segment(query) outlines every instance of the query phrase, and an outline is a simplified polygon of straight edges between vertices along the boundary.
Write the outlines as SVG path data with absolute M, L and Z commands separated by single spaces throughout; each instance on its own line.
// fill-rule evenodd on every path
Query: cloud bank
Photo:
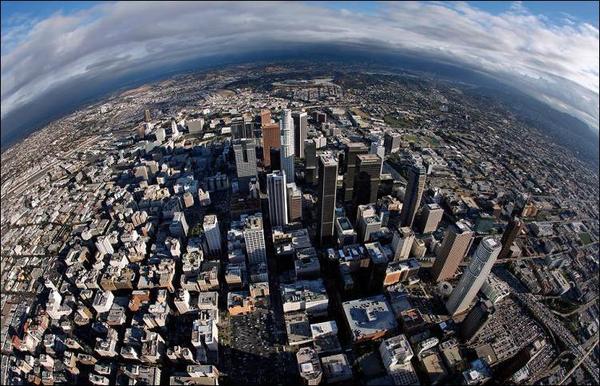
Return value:
M 333 9 L 317 3 L 183 2 L 118 2 L 100 4 L 88 9 L 68 14 L 57 13 L 38 21 L 29 21 L 27 28 L 17 26 L 9 28 L 2 33 L 1 79 L 2 119 L 13 112 L 69 85 L 85 88 L 108 80 L 153 70 L 163 70 L 189 60 L 298 44 L 349 44 L 377 47 L 388 52 L 413 52 L 455 63 L 491 76 L 580 119 L 598 130 L 599 72 L 599 32 L 597 27 L 568 19 L 562 24 L 553 23 L 542 16 L 532 14 L 517 4 L 505 13 L 490 14 L 465 3 L 383 3 L 368 12 L 350 9 Z

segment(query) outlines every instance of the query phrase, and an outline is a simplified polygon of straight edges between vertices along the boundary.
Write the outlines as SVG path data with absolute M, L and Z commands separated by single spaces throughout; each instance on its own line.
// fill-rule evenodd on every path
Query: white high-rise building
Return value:
M 487 237 L 482 240 L 475 252 L 468 267 L 466 268 L 457 285 L 451 294 L 446 304 L 446 307 L 450 315 L 455 315 L 466 311 L 487 279 L 501 249 L 501 243 L 492 237 Z
M 207 241 L 209 252 L 214 253 L 220 253 L 221 249 L 221 236 L 219 227 L 216 215 L 206 215 L 204 218 L 203 225 L 204 233 Z
M 244 216 L 246 217 L 241 219 L 244 224 L 244 228 L 243 232 L 247 255 L 250 263 L 257 263 L 266 262 L 266 249 L 263 228 L 262 215 L 260 212 L 250 216 Z
M 287 109 L 283 109 L 281 116 L 280 124 L 281 142 L 280 154 L 281 168 L 284 172 L 285 171 L 287 182 L 295 182 L 294 165 L 294 127 L 291 110 Z
M 269 210 L 269 214 L 271 226 L 280 226 L 288 224 L 288 214 L 286 188 L 286 174 L 282 171 L 275 171 L 267 175 L 267 187 Z
M 397 261 L 401 260 L 405 260 L 409 258 L 413 243 L 415 239 L 415 235 L 410 227 L 400 227 L 394 231 L 392 242 L 392 248 L 394 252 L 394 260 Z
M 155 134 L 158 142 L 162 143 L 165 141 L 166 137 L 166 133 L 164 128 L 160 127 L 156 129 Z
M 180 134 L 176 120 L 173 118 L 171 119 L 171 123 L 172 137 L 174 138 L 178 137 Z

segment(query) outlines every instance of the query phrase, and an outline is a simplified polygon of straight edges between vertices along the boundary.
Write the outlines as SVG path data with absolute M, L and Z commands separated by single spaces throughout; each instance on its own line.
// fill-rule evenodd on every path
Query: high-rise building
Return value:
M 248 255 L 248 259 L 251 264 L 265 262 L 266 264 L 266 249 L 263 228 L 262 214 L 259 212 L 250 216 L 245 216 L 242 220 L 244 224 L 244 228 L 243 232 L 247 255 Z
M 287 109 L 283 109 L 281 116 L 280 124 L 281 138 L 281 146 L 280 150 L 281 168 L 286 172 L 286 178 L 288 182 L 294 182 L 295 178 L 294 163 L 294 129 L 291 110 Z
M 210 252 L 218 255 L 221 251 L 221 234 L 218 223 L 216 215 L 205 215 L 203 222 L 203 228 L 209 251 Z
M 446 304 L 446 307 L 450 315 L 455 315 L 466 311 L 487 279 L 501 249 L 501 245 L 499 241 L 492 237 L 486 237 L 481 241 L 474 254 L 470 263 L 463 273 L 459 282 L 452 292 Z
M 261 126 L 264 128 L 265 125 L 271 124 L 271 113 L 269 109 L 262 109 L 260 114 Z
M 175 138 L 179 136 L 180 134 L 177 123 L 175 119 L 176 118 L 171 118 L 171 125 L 172 137 Z
M 265 166 L 271 166 L 274 161 L 271 157 L 271 148 L 278 148 L 281 146 L 280 129 L 279 124 L 275 123 L 262 124 L 263 155 L 264 163 Z M 277 170 L 276 168 L 271 170 Z M 279 163 L 279 160 L 276 161 Z
M 233 146 L 235 157 L 238 182 L 239 188 L 247 192 L 251 178 L 257 177 L 256 154 L 256 150 L 253 141 L 249 139 L 240 139 L 235 142 Z
M 345 167 L 342 172 L 344 175 L 344 202 L 351 202 L 354 196 L 355 178 L 357 171 L 357 156 L 360 154 L 366 154 L 368 150 L 365 144 L 360 142 L 353 142 L 346 145 L 344 157 L 345 159 Z
M 489 318 L 495 311 L 494 305 L 490 300 L 484 299 L 480 299 L 467 315 L 461 324 L 460 329 L 461 335 L 467 342 L 474 338 L 485 325 L 489 319 Z
M 334 218 L 336 202 L 338 163 L 332 154 L 326 154 L 319 157 L 319 171 L 318 204 L 319 214 L 317 226 L 317 236 L 320 244 L 323 245 L 333 242 L 334 230 Z
M 307 121 L 308 117 L 306 112 L 296 112 L 292 114 L 293 118 L 294 128 L 294 153 L 296 157 L 303 158 L 304 156 L 304 142 L 307 138 L 308 123 Z
M 358 154 L 356 164 L 356 172 L 354 184 L 354 201 L 355 205 L 359 205 L 371 203 L 375 203 L 377 200 L 377 195 L 379 187 L 380 177 L 380 173 L 382 165 L 382 160 L 377 154 Z
M 162 143 L 165 141 L 166 137 L 166 133 L 164 128 L 160 127 L 158 127 L 155 132 L 155 136 L 156 136 L 158 142 Z
M 468 252 L 472 243 L 474 234 L 467 224 L 462 219 L 446 230 L 443 241 L 436 259 L 432 268 L 432 277 L 438 282 L 449 279 L 453 277 L 460 263 Z
M 149 109 L 145 109 L 144 114 L 144 121 L 147 123 L 151 122 L 152 118 L 151 117 L 150 111 Z
M 284 171 L 275 171 L 267 175 L 267 190 L 268 196 L 269 214 L 271 226 L 282 226 L 288 223 L 287 192 L 286 176 Z
M 231 132 L 233 139 L 254 139 L 254 123 L 251 115 L 245 115 L 241 117 L 235 117 L 231 122 Z
M 314 139 L 309 139 L 305 141 L 304 153 L 305 165 L 305 180 L 310 184 L 315 184 L 317 177 L 317 158 L 316 151 L 317 147 Z
M 202 133 L 203 129 L 205 123 L 203 118 L 198 118 L 196 119 L 186 120 L 186 125 L 188 129 L 190 134 L 198 134 Z
M 426 171 L 424 167 L 420 165 L 413 165 L 409 168 L 407 177 L 408 181 L 403 202 L 402 210 L 400 216 L 400 222 L 401 226 L 405 226 L 412 227 L 415 216 L 420 204 L 423 192 L 425 188 Z
M 281 170 L 281 165 L 280 148 L 278 147 L 271 147 L 270 152 L 270 162 L 271 170 Z
M 385 154 L 387 155 L 396 152 L 400 147 L 401 140 L 401 136 L 399 133 L 395 132 L 386 132 L 384 136 L 384 142 Z
M 169 231 L 175 236 L 179 237 L 183 237 L 187 236 L 188 230 L 189 228 L 185 216 L 183 212 L 174 212 L 173 218 L 171 223 L 169 227 Z
M 415 239 L 415 235 L 411 228 L 407 227 L 398 227 L 394 232 L 392 242 L 392 249 L 394 252 L 394 261 L 405 260 L 409 258 L 413 243 Z
M 288 212 L 290 222 L 302 220 L 302 192 L 295 183 L 288 183 L 287 186 Z
M 518 217 L 513 217 L 509 222 L 502 236 L 501 240 L 502 248 L 498 257 L 500 259 L 507 258 L 511 256 L 511 247 L 521 231 L 523 230 L 524 224 Z
M 424 206 L 424 208 L 419 219 L 418 227 L 420 232 L 426 234 L 434 232 L 437 228 L 443 217 L 444 211 L 439 205 L 435 203 L 431 203 Z
M 377 214 L 375 209 L 373 205 L 359 205 L 357 209 L 357 222 L 359 233 L 359 241 L 364 243 L 370 241 L 372 234 L 381 231 L 381 219 Z
M 144 139 L 146 135 L 146 126 L 143 124 L 139 124 L 137 127 L 137 137 L 140 139 Z

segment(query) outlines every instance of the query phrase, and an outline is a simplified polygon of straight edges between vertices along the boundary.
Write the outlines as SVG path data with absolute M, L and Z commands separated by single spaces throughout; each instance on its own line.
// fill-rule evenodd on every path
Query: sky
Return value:
M 69 93 L 81 95 L 99 85 L 144 72 L 161 72 L 187 61 L 268 48 L 273 49 L 308 43 L 369 47 L 387 52 L 410 53 L 454 63 L 495 78 L 580 119 L 598 132 L 599 58 L 598 2 L 354 2 L 76 2 L 20 2 L 1 1 L 1 112 L 3 137 L 12 124 L 5 118 L 23 111 L 51 113 L 42 107 L 49 97 Z

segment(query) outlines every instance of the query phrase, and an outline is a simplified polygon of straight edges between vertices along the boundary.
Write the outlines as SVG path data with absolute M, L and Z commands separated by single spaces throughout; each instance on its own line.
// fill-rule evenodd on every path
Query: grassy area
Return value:
M 356 108 L 352 108 L 351 110 L 354 114 L 359 116 L 364 119 L 370 118 L 369 117 L 369 115 L 361 110 L 362 109 Z
M 577 309 L 578 305 L 576 305 L 558 298 L 554 299 L 551 299 L 545 300 L 545 303 L 551 308 L 558 312 L 563 313 L 569 313 Z
M 391 126 L 396 128 L 410 126 L 411 122 L 407 120 L 391 114 L 388 114 L 384 116 L 384 122 Z
M 591 236 L 586 232 L 582 232 L 578 234 L 583 245 L 585 245 L 590 244 L 592 241 Z

